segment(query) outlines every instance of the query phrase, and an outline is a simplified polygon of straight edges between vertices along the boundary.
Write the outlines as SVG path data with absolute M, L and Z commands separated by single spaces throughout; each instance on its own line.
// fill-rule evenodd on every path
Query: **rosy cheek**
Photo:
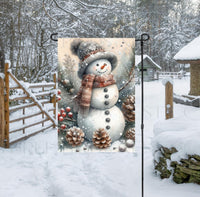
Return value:
M 95 67 L 94 66 L 93 71 L 96 71 L 97 67 Z

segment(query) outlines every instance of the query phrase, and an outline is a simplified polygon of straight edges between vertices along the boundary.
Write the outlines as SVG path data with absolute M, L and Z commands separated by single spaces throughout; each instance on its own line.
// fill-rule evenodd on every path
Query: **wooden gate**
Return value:
M 24 139 L 26 139 L 36 134 L 52 127 L 55 128 L 57 124 L 56 117 L 56 95 L 57 91 L 56 80 L 56 72 L 53 76 L 53 82 L 49 82 L 35 83 L 31 84 L 20 81 L 14 76 L 9 68 L 9 64 L 5 64 L 5 81 L 0 76 L 0 120 L 1 124 L 0 129 L 0 146 L 3 147 L 9 148 L 10 145 Z

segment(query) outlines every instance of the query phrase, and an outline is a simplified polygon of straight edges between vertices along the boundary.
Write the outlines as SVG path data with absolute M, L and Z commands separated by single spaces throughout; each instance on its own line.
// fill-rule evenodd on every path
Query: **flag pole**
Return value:
M 145 33 L 142 33 L 140 39 L 136 39 L 136 41 L 140 41 L 141 51 L 141 70 L 140 68 L 141 74 L 141 196 L 144 197 L 144 71 L 146 71 L 146 69 L 144 69 L 144 64 L 143 60 L 144 52 L 144 42 L 150 39 L 150 38 L 149 34 Z

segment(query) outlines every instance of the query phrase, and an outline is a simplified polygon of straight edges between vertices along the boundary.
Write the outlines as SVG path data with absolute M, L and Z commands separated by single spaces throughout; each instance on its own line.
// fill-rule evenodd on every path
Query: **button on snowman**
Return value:
M 77 121 L 79 127 L 84 131 L 85 135 L 88 140 L 92 141 L 93 133 L 97 130 L 101 128 L 105 129 L 113 142 L 120 138 L 124 130 L 125 124 L 125 120 L 122 112 L 116 105 L 119 97 L 119 93 L 118 88 L 111 72 L 115 68 L 117 64 L 117 60 L 116 56 L 112 53 L 104 51 L 102 47 L 98 44 L 93 42 L 85 42 L 80 40 L 72 43 L 71 48 L 72 52 L 78 56 L 80 60 L 79 67 L 78 75 L 82 80 L 82 84 L 76 99 L 79 106 Z

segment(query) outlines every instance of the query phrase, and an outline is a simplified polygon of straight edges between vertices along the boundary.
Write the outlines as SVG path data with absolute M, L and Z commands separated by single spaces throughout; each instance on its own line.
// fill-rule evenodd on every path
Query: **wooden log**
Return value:
M 189 175 L 196 176 L 200 178 L 200 171 L 198 171 L 184 167 L 180 165 L 177 165 L 177 168 L 182 172 Z
M 4 79 L 0 77 L 0 147 L 4 147 L 5 131 L 5 111 L 4 106 L 5 108 L 4 104 L 5 106 L 4 101 Z
M 5 147 L 8 148 L 9 148 L 9 92 L 10 94 L 9 85 L 9 75 L 8 68 L 9 70 L 9 65 L 7 62 L 5 65 L 5 88 L 6 90 L 5 101 L 4 105 L 5 103 Z
M 168 81 L 165 85 L 165 113 L 166 119 L 174 118 L 173 117 L 173 84 L 169 82 Z

